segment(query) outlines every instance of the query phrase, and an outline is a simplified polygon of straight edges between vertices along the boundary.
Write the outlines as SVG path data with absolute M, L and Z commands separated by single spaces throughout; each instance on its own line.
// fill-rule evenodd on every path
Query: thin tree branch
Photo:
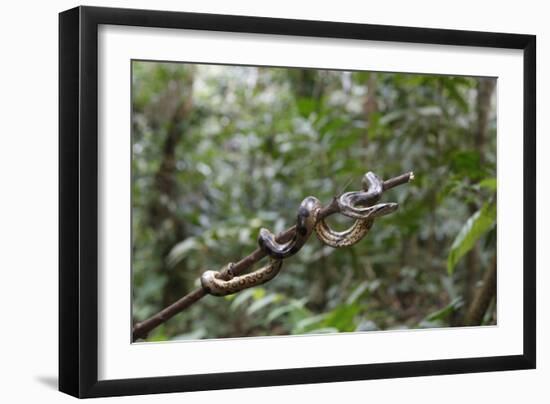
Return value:
M 132 341 L 146 337 L 149 332 L 175 315 L 186 309 L 190 306 L 195 303 L 207 294 L 203 288 L 197 288 L 180 299 L 151 317 L 134 325 L 132 333 Z M 239 261 L 231 268 L 234 275 L 239 275 L 266 256 L 265 252 L 258 248 L 253 252 Z M 413 172 L 408 172 L 383 182 L 383 190 L 385 191 L 397 186 L 407 183 L 414 179 Z M 339 212 L 336 196 L 327 206 L 323 207 L 319 213 L 319 220 L 323 219 L 331 215 Z M 282 243 L 287 242 L 292 237 L 296 226 L 292 226 L 278 235 L 276 238 L 277 242 Z M 228 272 L 223 272 L 219 275 L 223 280 L 228 278 Z

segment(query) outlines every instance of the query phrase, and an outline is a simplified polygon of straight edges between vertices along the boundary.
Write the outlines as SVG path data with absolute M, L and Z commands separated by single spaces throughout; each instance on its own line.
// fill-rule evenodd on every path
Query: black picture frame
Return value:
M 479 372 L 536 368 L 536 289 L 536 205 L 535 137 L 536 103 L 536 36 L 528 35 L 344 23 L 160 11 L 87 7 L 77 7 L 59 14 L 59 290 L 59 390 L 77 397 L 95 397 L 313 383 Z M 523 51 L 524 70 L 523 85 L 523 181 L 523 252 L 523 354 L 518 355 L 340 366 L 288 369 L 98 381 L 98 135 L 98 28 L 99 24 L 284 35 L 465 46 L 518 49 Z

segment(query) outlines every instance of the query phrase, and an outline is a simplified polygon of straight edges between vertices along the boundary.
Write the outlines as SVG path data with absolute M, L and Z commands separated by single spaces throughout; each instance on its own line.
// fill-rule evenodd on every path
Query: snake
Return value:
M 397 209 L 398 204 L 394 203 L 385 203 L 373 205 L 379 200 L 383 191 L 383 182 L 375 173 L 369 172 L 364 175 L 362 181 L 363 191 L 349 192 L 342 194 L 337 201 L 341 213 L 345 215 L 356 219 L 353 225 L 344 231 L 338 232 L 331 229 L 323 219 L 316 224 L 315 229 L 318 238 L 325 244 L 335 248 L 353 245 L 362 239 L 372 227 L 375 218 L 391 213 Z M 362 207 L 357 207 L 362 204 L 369 204 L 372 206 Z
M 383 192 L 383 182 L 374 172 L 368 172 L 363 176 L 362 183 L 363 190 L 344 193 L 336 200 L 341 214 L 356 219 L 352 226 L 341 232 L 332 230 L 324 219 L 318 220 L 318 214 L 321 208 L 321 202 L 311 195 L 303 200 L 298 211 L 295 231 L 292 239 L 285 243 L 277 243 L 275 234 L 264 228 L 260 229 L 258 240 L 260 248 L 272 258 L 283 259 L 295 254 L 303 245 L 314 229 L 318 238 L 325 244 L 335 248 L 350 246 L 358 242 L 368 233 L 372 226 L 375 218 L 394 212 L 398 207 L 398 203 L 377 203 Z
M 202 287 L 207 293 L 217 296 L 226 296 L 267 282 L 275 277 L 279 272 L 282 266 L 282 260 L 298 252 L 314 230 L 323 243 L 333 247 L 340 247 L 353 245 L 363 238 L 371 228 L 375 218 L 394 212 L 398 207 L 397 203 L 377 203 L 383 191 L 383 182 L 377 175 L 371 172 L 367 172 L 362 179 L 363 190 L 344 193 L 336 200 L 340 211 L 343 215 L 356 219 L 353 225 L 345 231 L 339 232 L 332 230 L 323 219 L 318 220 L 321 204 L 317 197 L 309 196 L 301 202 L 297 215 L 295 229 L 291 239 L 284 243 L 277 242 L 275 234 L 264 228 L 260 229 L 258 240 L 259 247 L 271 258 L 269 264 L 253 272 L 239 276 L 235 276 L 232 269 L 235 264 L 229 263 L 220 271 L 207 270 L 200 277 Z M 229 279 L 222 279 L 222 273 L 227 274 Z
M 282 260 L 277 260 L 271 259 L 269 264 L 253 272 L 239 276 L 234 276 L 232 271 L 233 263 L 229 263 L 220 271 L 216 271 L 210 270 L 206 271 L 202 274 L 200 279 L 202 287 L 206 292 L 215 296 L 224 296 L 236 293 L 248 288 L 260 285 L 267 282 L 275 277 L 279 272 L 282 266 Z M 221 272 L 227 272 L 231 276 L 229 280 L 221 279 Z
M 293 255 L 298 252 L 310 236 L 316 225 L 318 214 L 321 208 L 321 203 L 316 197 L 308 196 L 302 201 L 298 210 L 295 229 L 293 236 L 287 243 L 277 243 L 275 234 L 264 228 L 260 229 L 258 240 L 259 247 L 269 256 L 276 259 L 283 259 Z
M 347 192 L 341 195 L 337 200 L 340 211 L 343 215 L 353 218 L 360 219 L 367 219 L 374 218 L 386 215 L 395 211 L 398 207 L 398 203 L 386 203 L 376 204 L 380 198 L 383 191 L 383 181 L 377 175 L 372 172 L 367 172 L 362 179 L 362 184 L 365 191 L 357 191 Z
M 332 230 L 324 220 L 319 221 L 315 228 L 316 234 L 319 240 L 325 244 L 334 248 L 336 248 L 354 245 L 366 235 L 374 223 L 374 219 L 357 219 L 350 228 L 340 232 Z

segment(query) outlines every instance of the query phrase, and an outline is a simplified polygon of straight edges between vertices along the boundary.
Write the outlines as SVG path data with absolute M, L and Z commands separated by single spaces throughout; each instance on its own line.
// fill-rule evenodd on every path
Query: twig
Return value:
M 180 299 L 151 317 L 134 325 L 132 333 L 132 341 L 142 338 L 145 338 L 150 331 L 190 306 L 206 295 L 204 288 L 197 288 Z M 239 261 L 232 268 L 233 275 L 239 275 L 245 271 L 254 264 L 266 256 L 265 252 L 259 248 Z M 385 191 L 397 186 L 407 183 L 414 179 L 412 171 L 398 176 L 383 182 L 383 190 Z M 340 211 L 337 202 L 337 198 L 333 198 L 333 200 L 319 212 L 319 220 L 320 220 Z M 277 242 L 282 243 L 287 242 L 292 237 L 296 226 L 292 226 L 278 235 L 276 238 Z M 221 272 L 221 278 L 228 279 L 227 272 Z

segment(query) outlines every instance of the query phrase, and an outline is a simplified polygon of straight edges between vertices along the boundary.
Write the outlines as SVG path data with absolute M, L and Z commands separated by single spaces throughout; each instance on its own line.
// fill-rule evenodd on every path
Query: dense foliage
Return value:
M 271 282 L 225 298 L 208 296 L 153 331 L 148 340 L 361 331 L 462 325 L 484 273 L 495 267 L 496 207 L 496 155 L 494 79 L 427 75 L 143 62 L 133 62 L 132 104 L 133 296 L 133 321 L 144 320 L 198 286 L 198 278 L 205 269 L 219 269 L 229 261 L 236 261 L 254 250 L 260 226 L 279 232 L 293 224 L 300 201 L 307 195 L 315 195 L 325 203 L 344 190 L 358 190 L 364 172 L 373 171 L 385 179 L 413 170 L 415 182 L 385 192 L 383 201 L 400 203 L 399 211 L 377 220 L 368 236 L 353 247 L 334 249 L 322 245 L 314 236 L 298 254 L 284 262 L 282 273 Z M 483 315 L 482 324 L 496 324 L 495 298 Z M 334 216 L 328 222 L 341 229 L 351 220 Z

